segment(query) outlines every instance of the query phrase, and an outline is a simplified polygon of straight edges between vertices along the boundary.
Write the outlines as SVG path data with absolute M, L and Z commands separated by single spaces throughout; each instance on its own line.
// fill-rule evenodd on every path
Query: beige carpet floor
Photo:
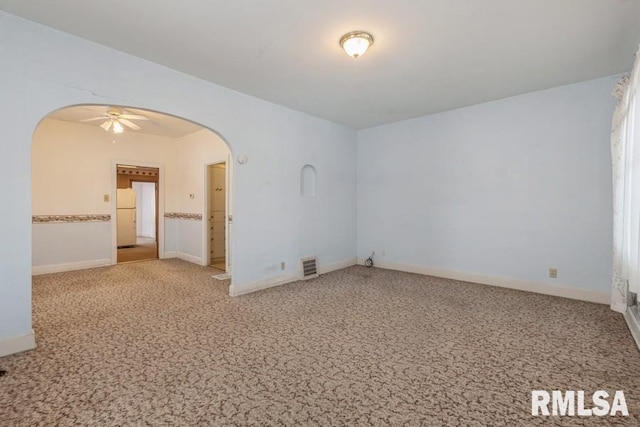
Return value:
M 640 421 L 640 356 L 621 316 L 600 305 L 411 274 L 354 267 L 321 276 L 311 281 L 294 283 L 237 298 L 227 296 L 228 283 L 210 277 L 219 271 L 178 260 L 153 261 L 35 277 L 33 288 L 34 325 L 39 347 L 36 351 L 0 358 L 0 367 L 9 371 L 0 381 L 0 426 L 68 425 L 143 426 L 247 425 L 274 426 L 353 425 L 426 426 L 617 425 L 638 425 Z M 530 390 L 624 390 L 631 416 L 627 418 L 535 418 L 530 415 Z

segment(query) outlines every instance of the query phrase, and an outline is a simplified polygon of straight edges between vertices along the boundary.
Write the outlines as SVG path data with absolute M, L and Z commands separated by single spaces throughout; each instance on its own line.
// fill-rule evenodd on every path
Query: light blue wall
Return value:
M 232 250 L 234 287 L 238 293 L 252 283 L 285 275 L 297 274 L 299 258 L 312 249 L 324 264 L 355 258 L 356 236 L 356 132 L 345 127 L 254 98 L 67 34 L 0 12 L 0 127 L 2 131 L 0 150 L 4 165 L 0 170 L 0 240 L 5 243 L 0 248 L 0 352 L 3 341 L 31 333 L 31 146 L 33 133 L 40 120 L 55 109 L 76 104 L 110 104 L 131 106 L 163 112 L 188 119 L 218 132 L 229 144 L 234 160 L 239 155 L 246 155 L 249 162 L 234 169 L 234 240 Z M 325 180 L 323 199 L 319 221 L 300 225 L 299 169 L 306 163 L 317 165 Z M 302 249 L 298 245 L 300 232 L 315 233 L 317 229 L 325 239 Z M 284 260 L 288 268 L 282 272 L 279 267 Z
M 33 132 L 39 121 L 54 109 L 75 104 L 110 104 L 134 106 L 184 117 L 217 131 L 230 145 L 233 159 L 246 155 L 248 162 L 234 168 L 234 244 L 232 248 L 234 286 L 239 294 L 254 283 L 296 273 L 300 256 L 317 255 L 321 264 L 339 264 L 357 255 L 364 258 L 373 250 L 385 262 L 533 281 L 593 290 L 608 290 L 610 276 L 611 214 L 611 188 L 608 139 L 614 100 L 608 95 L 615 82 L 613 77 L 557 88 L 357 132 L 344 127 L 275 105 L 104 47 L 0 12 L 0 129 L 0 153 L 5 161 L 0 173 L 0 238 L 5 244 L 0 247 L 0 341 L 31 333 L 31 145 Z M 300 169 L 308 163 L 317 169 L 316 197 L 300 197 Z M 178 247 L 177 235 L 167 238 L 167 251 Z M 547 279 L 548 267 L 558 267 L 558 280 Z M 286 271 L 280 271 L 280 262 L 286 261 Z
M 610 93 L 618 78 L 612 77 L 556 88 L 360 131 L 358 135 L 358 257 L 368 257 L 373 250 L 381 263 L 400 264 L 485 276 L 503 277 L 591 290 L 608 291 L 611 270 L 612 200 L 609 137 L 614 100 Z M 558 279 L 547 278 L 549 266 L 558 268 Z

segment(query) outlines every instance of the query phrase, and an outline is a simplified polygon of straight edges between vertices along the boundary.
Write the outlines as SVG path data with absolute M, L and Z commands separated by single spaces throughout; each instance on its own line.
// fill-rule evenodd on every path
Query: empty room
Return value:
M 0 278 L 0 426 L 81 425 L 397 426 L 640 425 L 640 155 L 640 0 L 544 0 L 258 1 L 114 2 L 0 0 L 1 237 Z

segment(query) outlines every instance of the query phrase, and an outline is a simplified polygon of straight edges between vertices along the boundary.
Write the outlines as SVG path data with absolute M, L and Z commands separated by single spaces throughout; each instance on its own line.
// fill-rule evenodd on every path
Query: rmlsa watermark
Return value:
M 533 390 L 531 393 L 531 415 L 536 416 L 612 416 L 618 415 L 625 416 L 629 416 L 627 405 L 623 391 L 617 390 L 612 397 L 606 390 L 598 390 L 593 393 L 589 402 L 585 402 L 585 393 L 582 389 L 577 391 L 571 390 L 564 391 L 558 390 L 554 390 L 550 392 L 543 390 Z

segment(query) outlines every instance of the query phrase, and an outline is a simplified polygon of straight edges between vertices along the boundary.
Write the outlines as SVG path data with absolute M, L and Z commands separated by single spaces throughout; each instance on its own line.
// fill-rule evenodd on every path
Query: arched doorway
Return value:
M 33 274 L 39 274 L 111 265 L 118 260 L 118 239 L 118 217 L 124 207 L 118 204 L 118 188 L 132 188 L 136 179 L 132 178 L 129 185 L 118 184 L 119 172 L 129 173 L 157 171 L 157 191 L 154 234 L 157 258 L 180 258 L 201 265 L 209 265 L 211 259 L 207 254 L 211 239 L 206 235 L 208 218 L 206 166 L 218 162 L 230 162 L 230 149 L 225 141 L 214 131 L 184 119 L 159 112 L 131 107 L 106 105 L 75 105 L 54 111 L 40 122 L 33 135 L 32 162 Z M 226 227 L 233 211 L 232 200 L 228 197 Z M 230 193 L 233 187 L 233 169 L 227 171 Z M 224 243 L 229 247 L 233 236 L 229 228 L 229 237 Z

